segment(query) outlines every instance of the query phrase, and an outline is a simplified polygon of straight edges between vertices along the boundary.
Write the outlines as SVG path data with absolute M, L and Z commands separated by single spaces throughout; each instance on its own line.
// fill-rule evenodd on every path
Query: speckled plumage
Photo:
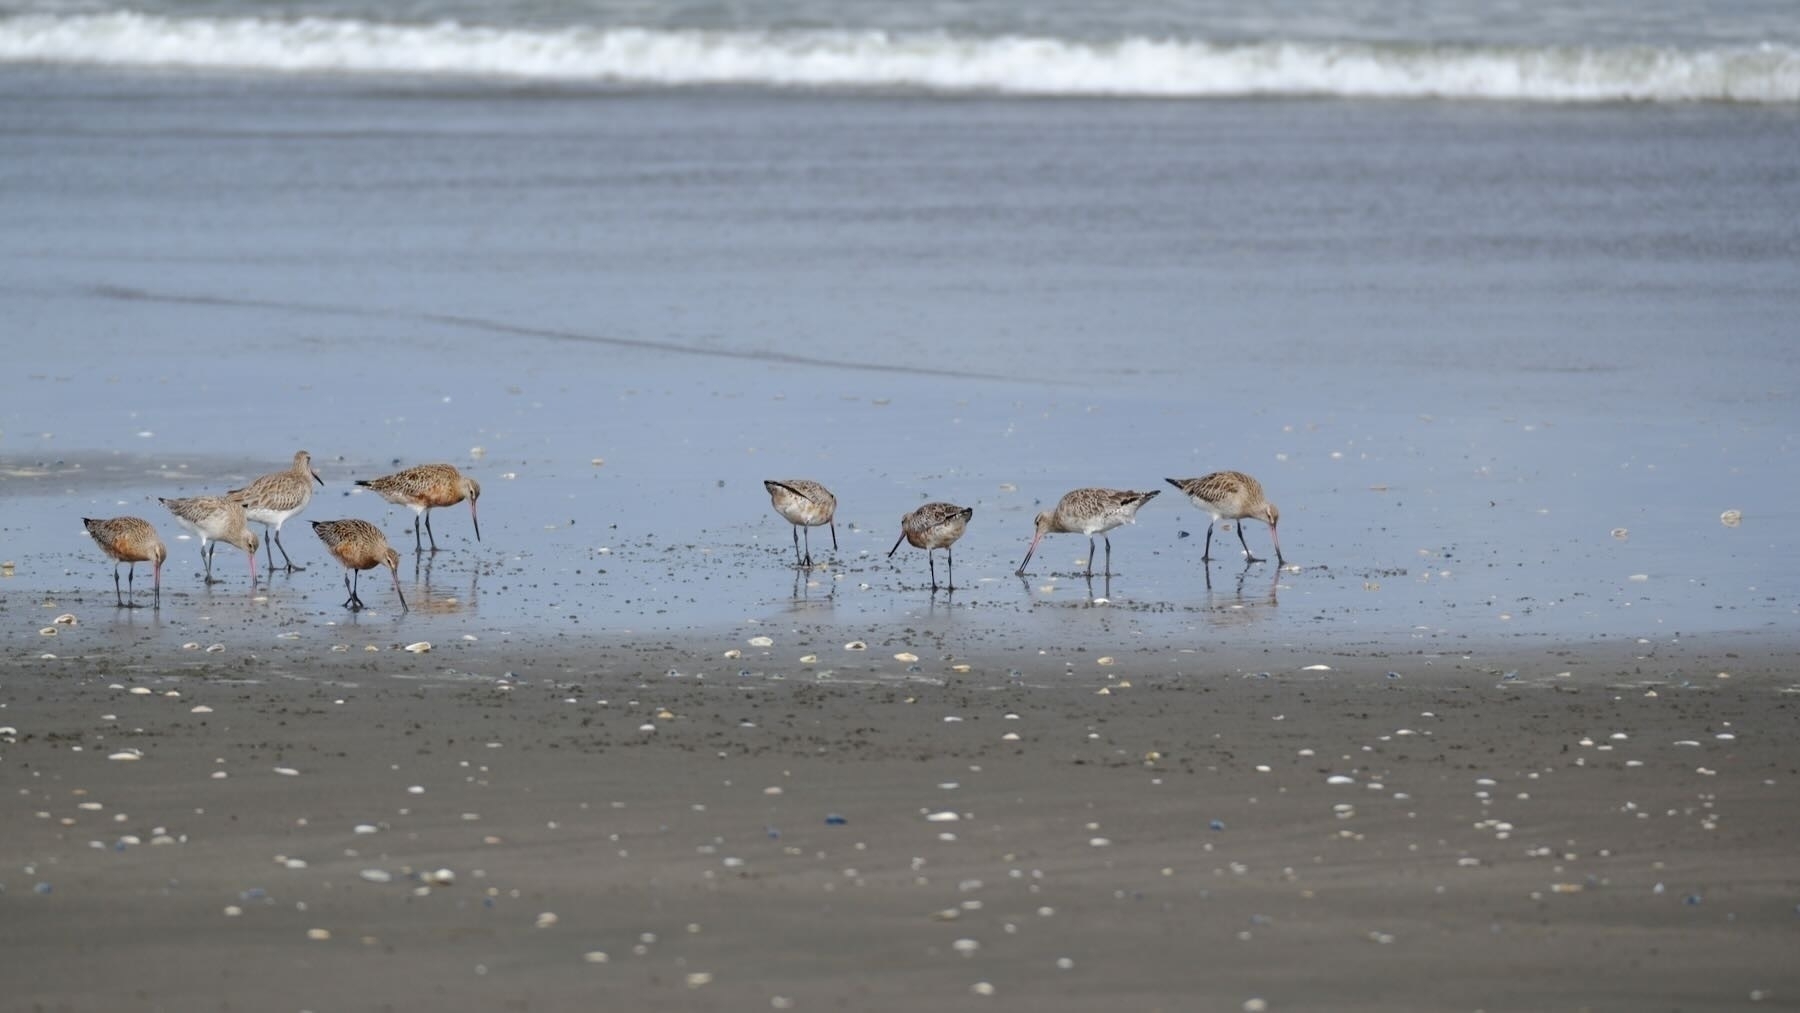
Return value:
M 371 523 L 358 519 L 312 521 L 313 529 L 328 550 L 345 568 L 345 583 L 349 596 L 343 605 L 353 610 L 361 610 L 364 606 L 357 592 L 360 571 L 385 564 L 392 574 L 396 593 L 403 610 L 409 610 L 396 574 L 401 556 L 389 544 L 381 531 Z
M 962 536 L 973 513 L 973 508 L 967 508 L 944 502 L 931 502 L 923 505 L 902 518 L 900 536 L 888 555 L 891 559 L 903 541 L 927 551 L 933 591 L 939 588 L 936 578 L 932 550 L 943 548 L 947 556 L 947 590 L 954 590 L 952 545 Z
M 423 552 L 420 534 L 420 518 L 432 552 L 438 551 L 430 524 L 430 510 L 435 507 L 450 506 L 468 499 L 476 539 L 480 541 L 477 502 L 481 494 L 481 486 L 474 478 L 461 474 L 454 466 L 447 464 L 425 464 L 374 479 L 357 481 L 356 485 L 372 489 L 389 502 L 413 509 L 417 518 L 414 527 L 416 552 Z
M 1214 525 L 1220 520 L 1233 520 L 1247 563 L 1264 561 L 1251 553 L 1243 535 L 1241 520 L 1247 518 L 1255 518 L 1269 524 L 1279 567 L 1285 564 L 1278 537 L 1279 509 L 1267 500 L 1261 485 L 1255 478 L 1239 471 L 1220 471 L 1196 478 L 1164 480 L 1183 492 L 1195 506 L 1211 515 L 1202 560 L 1210 562 L 1210 544 Z
M 781 480 L 765 480 L 764 484 L 776 512 L 793 525 L 797 565 L 808 568 L 814 564 L 810 553 L 810 534 L 806 534 L 806 547 L 803 554 L 801 548 L 802 531 L 813 526 L 830 525 L 834 553 L 837 549 L 834 518 L 837 501 L 834 495 L 820 483 L 805 479 L 785 479 Z
M 206 584 L 218 583 L 211 575 L 212 556 L 219 541 L 244 549 L 248 556 L 252 587 L 256 584 L 255 555 L 261 541 L 249 527 L 246 513 L 241 505 L 225 497 L 198 496 L 183 498 L 159 498 L 160 502 L 172 513 L 180 525 L 200 539 Z
M 1110 540 L 1103 534 L 1121 525 L 1135 522 L 1136 513 L 1145 503 L 1159 495 L 1158 491 L 1141 492 L 1090 487 L 1073 490 L 1063 496 L 1054 509 L 1039 513 L 1035 519 L 1035 532 L 1029 549 L 1015 574 L 1022 576 L 1042 536 L 1051 533 L 1075 533 L 1088 535 L 1090 543 L 1086 574 L 1092 576 L 1093 535 L 1099 534 L 1103 536 L 1106 548 L 1106 573 L 1110 576 Z
M 230 491 L 225 495 L 243 507 L 249 520 L 263 525 L 269 532 L 269 570 L 274 571 L 273 552 L 278 546 L 283 553 L 285 567 L 289 572 L 305 569 L 292 563 L 280 538 L 281 524 L 306 508 L 312 498 L 314 481 L 323 486 L 323 480 L 312 466 L 309 452 L 301 450 L 294 455 L 292 466 L 286 470 L 260 476 L 244 487 Z
M 118 607 L 140 607 L 120 594 L 118 567 L 121 563 L 130 564 L 126 585 L 128 593 L 134 580 L 136 562 L 152 562 L 155 602 L 160 605 L 160 569 L 167 556 L 166 547 L 151 524 L 139 517 L 124 516 L 108 519 L 83 518 L 85 529 L 107 555 L 115 561 L 115 596 Z

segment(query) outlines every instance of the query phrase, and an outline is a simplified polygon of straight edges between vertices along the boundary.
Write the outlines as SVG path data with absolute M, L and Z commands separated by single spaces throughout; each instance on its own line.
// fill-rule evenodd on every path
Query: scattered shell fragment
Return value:
M 141 760 L 143 756 L 141 751 L 135 749 L 131 749 L 109 754 L 108 759 L 113 761 L 130 762 Z
M 915 662 L 919 660 L 916 654 L 909 652 L 899 652 L 893 656 L 895 660 L 903 662 Z
M 420 641 L 409 644 L 404 647 L 405 651 L 413 653 L 424 653 L 432 650 L 432 645 L 426 641 Z
M 57 636 L 59 631 L 53 626 L 41 627 L 38 633 L 43 636 Z
M 736 659 L 741 657 L 742 653 L 740 649 L 733 648 L 724 652 L 723 657 L 727 659 Z
M 278 775 L 287 776 L 298 776 L 300 772 L 296 769 L 288 767 L 275 767 L 272 771 Z
M 150 695 L 154 692 L 146 687 L 138 686 L 140 687 L 132 687 L 128 692 L 133 695 Z
M 202 704 L 191 708 L 190 713 L 203 714 L 208 714 L 214 712 L 211 707 Z
M 859 639 L 845 644 L 844 649 L 848 651 L 863 651 L 867 650 L 867 644 Z
M 53 625 L 62 625 L 73 626 L 78 625 L 79 621 L 74 614 L 66 613 L 56 617 L 53 621 Z
M 1720 514 L 1720 520 L 1723 525 L 1729 527 L 1739 527 L 1742 521 L 1742 514 L 1740 510 L 1734 509 L 1729 509 Z
M 1103 656 L 1097 659 L 1096 664 L 1103 666 L 1110 666 L 1115 664 L 1115 659 L 1111 656 Z
M 969 673 L 972 669 L 972 665 L 965 663 L 960 663 L 951 666 L 953 671 L 959 673 Z
M 315 941 L 325 941 L 331 939 L 331 934 L 330 930 L 322 928 L 315 928 L 307 930 L 307 939 Z
M 1302 668 L 1301 671 L 1332 671 L 1331 666 L 1323 664 L 1313 664 Z
M 553 927 L 559 921 L 559 917 L 553 912 L 543 912 L 538 915 L 535 923 L 537 928 L 543 929 Z
M 214 643 L 205 648 L 205 653 L 219 653 L 225 651 L 225 646 L 221 643 Z
M 934 822 L 955 822 L 960 820 L 959 814 L 953 811 L 945 811 L 932 812 L 925 817 L 927 821 Z
M 768 647 L 773 646 L 774 640 L 767 636 L 757 636 L 749 639 L 747 642 L 750 646 L 757 647 Z
M 604 964 L 609 962 L 609 955 L 603 951 L 589 951 L 584 953 L 582 958 L 584 962 L 594 964 Z
M 818 658 L 816 654 L 803 655 L 799 660 L 800 663 L 809 665 L 817 662 Z

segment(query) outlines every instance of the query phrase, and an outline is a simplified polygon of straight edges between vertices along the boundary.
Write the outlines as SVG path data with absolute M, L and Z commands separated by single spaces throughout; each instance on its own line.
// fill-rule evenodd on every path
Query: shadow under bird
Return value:
M 927 551 L 931 577 L 931 590 L 940 589 L 935 577 L 935 567 L 932 551 L 942 547 L 947 553 L 947 590 L 954 590 L 952 545 L 964 534 L 968 521 L 972 518 L 973 508 L 967 508 L 944 502 L 930 502 L 902 517 L 900 536 L 888 554 L 891 559 L 903 541 Z
M 160 502 L 170 511 L 181 526 L 199 538 L 204 569 L 204 582 L 208 585 L 221 582 L 212 577 L 212 556 L 218 542 L 225 542 L 247 551 L 252 587 L 256 584 L 255 554 L 261 544 L 258 536 L 249 528 L 246 513 L 238 503 L 224 497 L 198 496 L 183 498 L 158 498 Z
M 419 530 L 422 517 L 424 531 L 433 553 L 439 551 L 430 524 L 430 510 L 468 500 L 476 539 L 480 541 L 477 502 L 481 494 L 481 486 L 474 478 L 461 474 L 454 466 L 447 464 L 425 464 L 373 479 L 356 481 L 356 485 L 372 489 L 390 503 L 411 508 L 415 513 L 415 551 L 423 553 Z
M 1100 488 L 1080 488 L 1065 494 L 1053 510 L 1040 512 L 1035 519 L 1035 532 L 1026 556 L 1016 571 L 1015 576 L 1023 576 L 1040 540 L 1048 533 L 1074 533 L 1087 535 L 1089 539 L 1086 575 L 1092 577 L 1093 535 L 1101 534 L 1105 542 L 1106 553 L 1105 574 L 1110 577 L 1110 540 L 1105 533 L 1126 523 L 1134 523 L 1139 508 L 1158 495 L 1159 491 L 1141 492 Z
M 1182 479 L 1165 478 L 1166 482 L 1183 492 L 1195 506 L 1211 515 L 1202 561 L 1210 562 L 1210 546 L 1214 525 L 1222 519 L 1233 520 L 1247 563 L 1266 561 L 1253 555 L 1244 537 L 1241 521 L 1248 517 L 1268 523 L 1279 567 L 1285 564 L 1278 537 L 1279 509 L 1266 499 L 1262 486 L 1255 478 L 1239 471 L 1220 471 L 1196 478 Z
M 167 550 L 154 528 L 145 520 L 131 515 L 108 519 L 82 519 L 86 530 L 107 555 L 115 561 L 115 598 L 119 608 L 142 607 L 120 595 L 118 567 L 121 563 L 130 564 L 126 583 L 127 593 L 132 592 L 136 562 L 152 562 L 155 604 L 160 605 L 160 570 L 167 557 Z
M 303 566 L 293 564 L 281 541 L 280 532 L 283 523 L 306 508 L 313 494 L 312 482 L 324 485 L 323 480 L 312 466 L 309 452 L 301 450 L 294 455 L 292 466 L 284 471 L 262 475 L 244 487 L 230 491 L 225 495 L 242 506 L 249 520 L 263 525 L 268 533 L 268 569 L 274 572 L 273 551 L 278 547 L 283 553 L 285 568 L 288 572 L 304 570 Z
M 398 581 L 399 553 L 390 546 L 382 532 L 371 523 L 358 519 L 311 522 L 315 532 L 331 554 L 346 568 L 344 582 L 349 595 L 342 606 L 360 612 L 365 606 L 359 596 L 357 587 L 361 571 L 385 564 L 390 569 L 396 593 L 403 611 L 410 611 Z
M 833 551 L 837 552 L 834 517 L 837 502 L 835 496 L 818 482 L 802 479 L 765 480 L 764 484 L 776 512 L 793 525 L 797 566 L 811 567 L 813 562 L 810 552 L 809 528 L 813 526 L 830 525 Z M 801 550 L 802 531 L 807 531 L 804 556 Z

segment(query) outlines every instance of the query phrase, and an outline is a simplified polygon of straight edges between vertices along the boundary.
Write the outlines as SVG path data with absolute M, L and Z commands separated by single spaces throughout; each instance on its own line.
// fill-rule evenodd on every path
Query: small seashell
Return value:
M 910 652 L 899 652 L 893 656 L 895 660 L 903 662 L 914 662 L 919 660 L 917 655 Z
M 609 962 L 609 955 L 603 951 L 589 951 L 583 954 L 582 958 L 584 962 L 595 964 L 604 964 Z
M 391 882 L 392 874 L 385 870 L 372 868 L 362 870 L 359 874 L 361 878 L 367 881 L 375 883 L 384 883 Z
M 1632 574 L 1627 579 L 1633 582 L 1647 582 L 1649 578 L 1648 574 Z
M 53 621 L 53 625 L 62 625 L 73 626 L 78 625 L 78 620 L 76 616 L 72 614 L 66 613 L 56 617 Z
M 801 664 L 812 664 L 816 663 L 818 659 L 816 654 L 810 654 L 802 656 L 799 660 Z
M 51 637 L 57 636 L 59 631 L 53 626 L 47 626 L 42 628 L 38 631 L 40 635 Z
M 928 822 L 956 822 L 960 820 L 960 815 L 953 811 L 939 811 L 928 814 L 925 818 Z
M 749 639 L 747 642 L 750 646 L 757 647 L 768 647 L 773 646 L 774 640 L 767 636 L 757 636 Z
M 141 760 L 143 756 L 140 750 L 133 749 L 113 753 L 109 755 L 108 759 L 113 761 L 130 762 Z
M 723 657 L 727 659 L 736 659 L 742 656 L 741 650 L 734 648 L 724 652 Z
M 1742 514 L 1740 510 L 1734 509 L 1728 509 L 1721 514 L 1720 519 L 1721 523 L 1725 526 L 1734 528 L 1740 526 L 1742 519 Z
M 420 641 L 405 645 L 404 650 L 411 653 L 424 653 L 432 650 L 432 645 L 426 641 Z
M 445 886 L 453 884 L 455 880 L 455 873 L 446 867 L 433 871 L 423 872 L 420 877 L 423 882 L 433 885 Z
M 330 930 L 322 928 L 314 928 L 308 930 L 306 935 L 309 940 L 318 941 L 325 941 L 331 939 L 331 934 Z
M 183 650 L 198 650 L 201 646 L 196 642 L 186 642 L 181 645 Z
M 289 776 L 298 776 L 300 772 L 296 769 L 288 767 L 275 767 L 272 771 L 278 775 Z
M 951 666 L 953 671 L 959 673 L 969 673 L 972 669 L 972 665 L 965 663 L 960 663 Z
M 1302 668 L 1301 671 L 1328 671 L 1332 670 L 1329 665 L 1321 664 L 1314 664 Z
M 222 652 L 226 649 L 222 643 L 214 643 L 205 648 L 205 653 L 218 653 Z
M 867 644 L 859 639 L 845 644 L 844 649 L 848 651 L 863 651 L 867 650 Z
M 1623 527 L 1616 527 L 1609 532 L 1613 538 L 1620 540 L 1627 540 L 1629 537 L 1629 530 Z
M 1097 659 L 1096 664 L 1103 666 L 1110 666 L 1115 664 L 1115 659 L 1111 656 L 1103 656 Z
M 549 912 L 543 912 L 538 915 L 536 921 L 536 927 L 541 929 L 553 927 L 559 921 L 559 917 L 555 913 Z
M 697 989 L 710 984 L 713 980 L 713 974 L 709 972 L 691 972 L 686 975 L 685 980 L 686 986 L 691 989 Z
M 146 687 L 132 687 L 128 692 L 133 695 L 150 695 L 153 691 Z
M 191 708 L 190 713 L 203 714 L 213 713 L 213 709 L 209 706 L 201 704 Z

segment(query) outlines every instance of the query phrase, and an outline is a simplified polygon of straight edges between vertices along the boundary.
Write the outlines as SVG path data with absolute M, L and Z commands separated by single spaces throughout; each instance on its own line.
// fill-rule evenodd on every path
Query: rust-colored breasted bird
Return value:
M 136 562 L 152 562 L 153 568 L 154 602 L 160 606 L 160 570 L 167 557 L 167 550 L 154 528 L 145 520 L 130 515 L 108 519 L 83 518 L 84 527 L 108 556 L 115 560 L 115 595 L 118 608 L 142 607 L 120 595 L 118 568 L 120 563 L 130 564 L 126 586 L 128 593 L 132 588 Z
M 801 532 L 813 526 L 830 525 L 834 553 L 837 549 L 834 518 L 837 502 L 834 495 L 818 482 L 804 479 L 765 480 L 764 484 L 776 512 L 793 525 L 797 565 L 803 567 L 812 567 L 809 530 L 804 555 L 801 550 Z
M 399 584 L 397 573 L 400 557 L 398 552 L 390 546 L 382 532 L 371 523 L 358 519 L 311 522 L 314 530 L 333 556 L 346 568 L 344 580 L 349 595 L 343 606 L 357 612 L 365 607 L 357 592 L 360 571 L 385 564 L 391 571 L 397 596 L 404 612 L 409 610 Z
M 947 590 L 954 590 L 952 545 L 962 536 L 973 513 L 973 508 L 967 508 L 944 502 L 930 502 L 902 517 L 900 536 L 888 555 L 891 559 L 903 541 L 927 550 L 932 590 L 938 590 L 932 551 L 943 547 L 947 557 Z
M 1041 538 L 1048 533 L 1078 533 L 1090 536 L 1086 575 L 1092 577 L 1093 536 L 1100 533 L 1105 541 L 1106 553 L 1105 574 L 1110 575 L 1110 540 L 1104 534 L 1123 524 L 1135 522 L 1135 515 L 1140 507 L 1158 495 L 1158 491 L 1140 492 L 1099 488 L 1080 488 L 1065 494 L 1054 509 L 1039 513 L 1035 519 L 1035 532 L 1026 556 L 1016 571 L 1016 576 L 1022 576 Z
M 217 543 L 222 541 L 247 551 L 252 587 L 256 584 L 255 554 L 260 544 L 258 536 L 249 528 L 246 513 L 241 505 L 225 497 L 198 496 L 183 498 L 158 498 L 172 513 L 180 525 L 200 538 L 206 584 L 219 583 L 211 576 L 212 558 Z
M 356 485 L 372 489 L 389 502 L 414 509 L 416 516 L 414 530 L 416 552 L 424 552 L 418 532 L 421 520 L 433 554 L 438 551 L 430 523 L 430 510 L 435 507 L 450 506 L 468 499 L 476 538 L 480 541 L 477 502 L 481 494 L 481 486 L 474 478 L 463 475 L 450 464 L 425 464 L 374 479 L 357 481 Z
M 1255 478 L 1239 471 L 1220 471 L 1196 478 L 1164 480 L 1185 494 L 1195 506 L 1211 515 L 1202 560 L 1210 562 L 1210 545 L 1214 525 L 1221 519 L 1233 520 L 1247 563 L 1265 561 L 1252 554 L 1244 538 L 1241 521 L 1246 518 L 1255 518 L 1270 525 L 1272 542 L 1276 551 L 1278 566 L 1285 565 L 1277 533 L 1280 513 L 1277 507 L 1266 499 L 1262 486 Z
M 313 493 L 312 482 L 323 485 L 323 480 L 312 466 L 309 452 L 302 450 L 295 453 L 290 469 L 260 476 L 244 487 L 230 491 L 225 495 L 242 506 L 249 520 L 263 525 L 268 533 L 268 568 L 273 573 L 273 550 L 278 547 L 283 553 L 285 568 L 290 572 L 305 569 L 292 563 L 281 541 L 280 534 L 282 523 L 302 511 L 309 503 Z

